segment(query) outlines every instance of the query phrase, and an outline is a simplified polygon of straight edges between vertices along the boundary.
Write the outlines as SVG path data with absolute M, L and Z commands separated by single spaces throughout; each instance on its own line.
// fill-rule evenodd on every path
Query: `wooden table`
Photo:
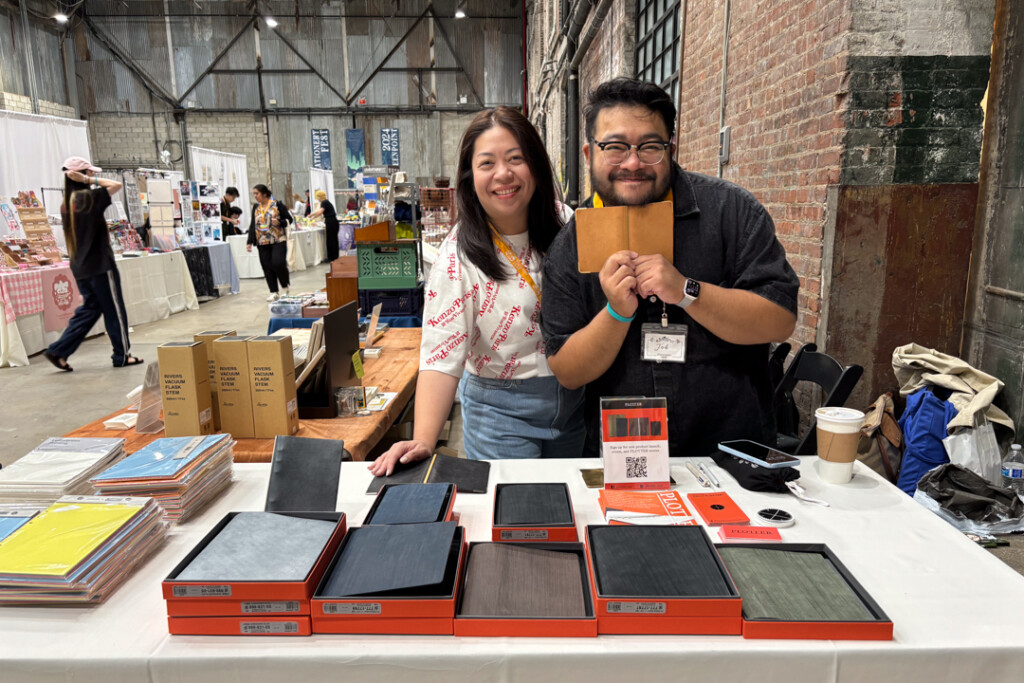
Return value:
M 300 420 L 297 436 L 310 438 L 341 439 L 354 460 L 364 460 L 399 416 L 415 391 L 419 362 L 420 328 L 391 328 L 380 340 L 379 345 L 383 350 L 378 358 L 364 359 L 364 386 L 377 386 L 382 392 L 397 392 L 395 399 L 383 410 L 364 417 L 342 417 L 330 419 Z M 107 430 L 102 422 L 126 411 L 123 409 L 64 435 L 68 437 L 122 437 L 126 439 L 126 452 L 132 454 L 165 434 L 161 432 L 154 434 L 138 434 L 133 430 L 121 431 Z M 237 439 L 234 448 L 235 462 L 269 462 L 272 456 L 274 439 Z

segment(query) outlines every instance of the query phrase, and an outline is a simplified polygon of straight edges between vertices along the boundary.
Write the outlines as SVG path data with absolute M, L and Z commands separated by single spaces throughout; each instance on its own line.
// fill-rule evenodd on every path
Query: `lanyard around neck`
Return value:
M 488 222 L 492 232 L 492 240 L 498 249 L 506 258 L 519 275 L 531 288 L 534 292 L 539 302 L 542 300 L 541 289 L 535 282 L 524 265 L 506 241 L 492 224 Z

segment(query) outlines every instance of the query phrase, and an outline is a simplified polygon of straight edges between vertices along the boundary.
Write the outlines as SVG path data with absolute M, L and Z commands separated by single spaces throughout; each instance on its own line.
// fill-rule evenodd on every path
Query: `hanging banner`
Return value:
M 312 164 L 313 168 L 329 170 L 332 168 L 331 163 L 331 155 L 329 129 L 311 129 L 312 145 Z
M 345 129 L 347 160 L 347 175 L 349 183 L 347 187 L 355 187 L 354 182 L 356 176 L 366 164 L 365 155 L 365 146 L 363 129 Z
M 76 285 L 70 275 L 69 271 L 64 269 L 47 269 L 42 271 L 43 310 L 44 314 L 44 329 L 49 332 L 57 332 L 66 328 L 77 307 L 83 302 Z
M 381 153 L 382 164 L 386 166 L 400 166 L 400 154 L 399 131 L 397 128 L 382 128 L 380 131 Z

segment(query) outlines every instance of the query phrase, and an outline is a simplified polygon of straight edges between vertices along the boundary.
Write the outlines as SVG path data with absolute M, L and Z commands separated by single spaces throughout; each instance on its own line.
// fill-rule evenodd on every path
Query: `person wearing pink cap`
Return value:
M 44 351 L 44 357 L 62 372 L 74 370 L 66 361 L 77 349 L 100 317 L 104 318 L 106 332 L 113 348 L 112 361 L 115 368 L 140 364 L 142 360 L 131 355 L 127 320 L 120 279 L 110 242 L 104 212 L 112 203 L 111 196 L 120 191 L 122 183 L 112 180 L 95 178 L 94 174 L 102 170 L 81 157 L 69 157 L 63 164 L 65 183 L 61 214 L 71 269 L 83 300 L 82 304 L 75 312 L 62 336 Z

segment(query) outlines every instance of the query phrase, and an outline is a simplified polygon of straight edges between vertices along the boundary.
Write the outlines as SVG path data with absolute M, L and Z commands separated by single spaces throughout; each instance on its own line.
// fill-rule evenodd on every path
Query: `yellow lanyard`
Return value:
M 493 225 L 489 223 L 492 233 L 492 239 L 497 248 L 501 252 L 524 281 L 529 285 L 536 295 L 540 303 L 542 299 L 541 291 L 531 276 L 528 270 Z
M 593 196 L 593 208 L 602 208 L 605 206 L 603 200 L 596 191 Z M 673 193 L 670 187 L 665 197 L 661 201 L 673 201 Z

